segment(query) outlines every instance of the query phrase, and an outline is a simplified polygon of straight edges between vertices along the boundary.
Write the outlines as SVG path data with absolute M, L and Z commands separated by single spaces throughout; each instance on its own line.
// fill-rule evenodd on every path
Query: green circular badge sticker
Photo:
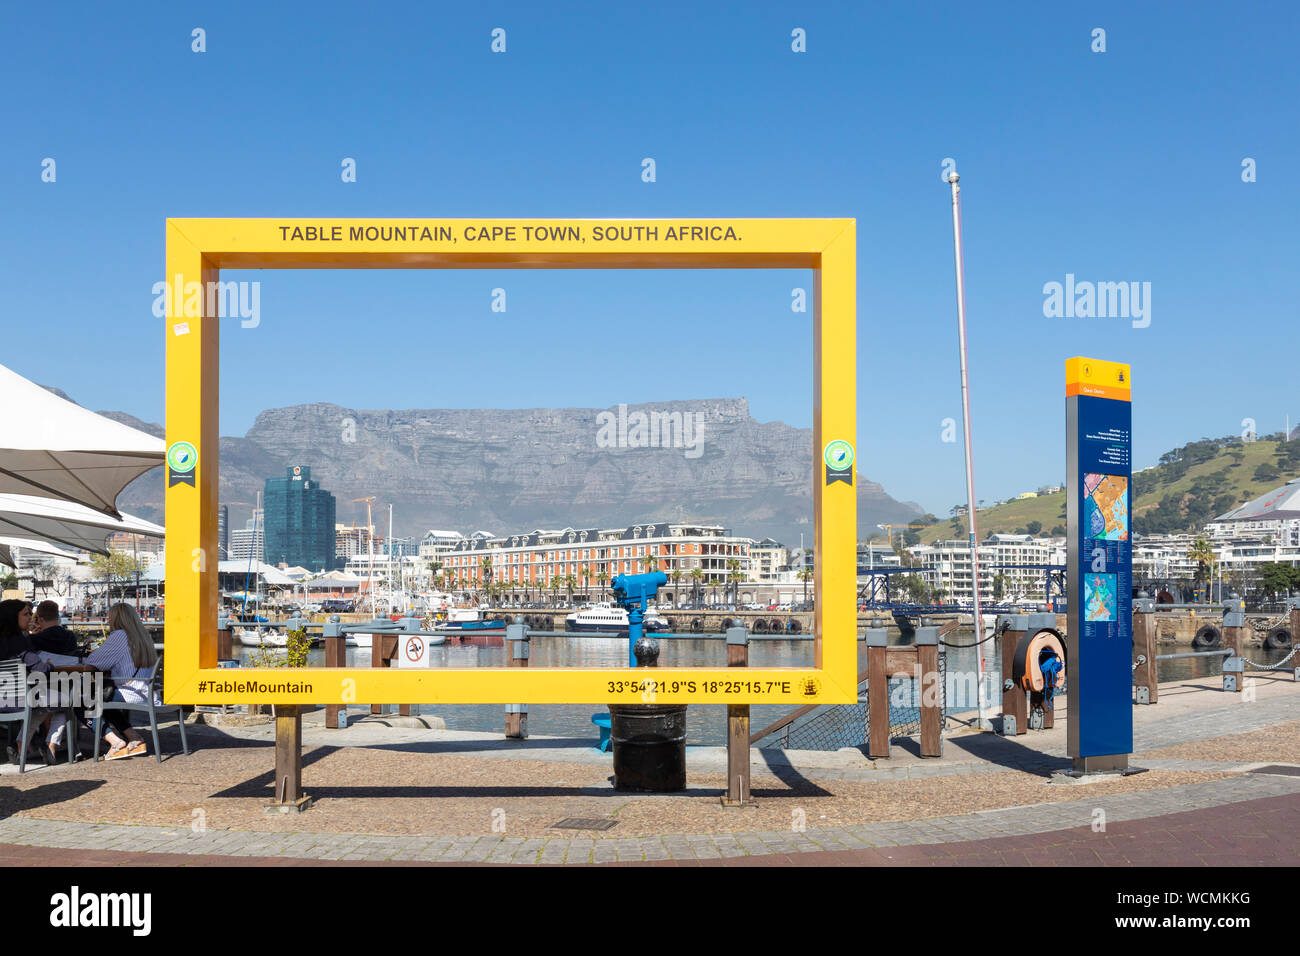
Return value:
M 169 467 L 173 472 L 186 473 L 193 471 L 197 464 L 197 450 L 192 443 L 185 441 L 179 441 L 172 444 L 168 449 L 166 455 L 166 460 Z
M 828 468 L 835 471 L 847 470 L 852 466 L 855 459 L 855 455 L 852 445 L 844 440 L 834 440 L 825 445 L 824 460 Z

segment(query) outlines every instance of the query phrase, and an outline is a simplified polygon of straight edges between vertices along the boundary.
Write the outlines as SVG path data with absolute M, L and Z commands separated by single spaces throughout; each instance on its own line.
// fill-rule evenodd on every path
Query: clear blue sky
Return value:
M 940 162 L 951 156 L 962 174 L 978 497 L 996 499 L 1063 478 L 1063 359 L 1081 353 L 1133 364 L 1136 467 L 1201 436 L 1239 433 L 1247 416 L 1266 434 L 1297 420 L 1296 187 L 1284 179 L 1297 153 L 1297 4 L 739 4 L 705 12 L 686 4 L 85 4 L 10 7 L 0 39 L 0 185 L 5 364 L 36 381 L 61 387 L 83 404 L 162 420 L 164 339 L 150 288 L 163 274 L 163 220 L 169 216 L 688 217 L 835 216 L 859 220 L 859 469 L 894 494 L 941 514 L 964 497 L 961 445 L 940 441 L 942 419 L 960 418 L 950 208 Z M 790 292 L 807 274 L 767 272 L 264 272 L 225 276 L 262 280 L 260 326 L 223 328 L 222 434 L 243 434 L 261 407 L 323 400 L 360 408 L 581 406 L 744 394 L 758 419 L 810 425 L 811 351 L 806 317 L 790 312 Z M 1126 319 L 1044 318 L 1042 285 L 1070 273 L 1082 280 L 1151 282 L 1151 327 L 1135 330 Z M 358 182 L 340 181 L 341 158 L 357 159 Z M 491 288 L 507 289 L 507 313 L 490 311 Z M 507 53 L 490 52 L 492 28 L 507 30 Z M 792 28 L 807 30 L 807 53 L 790 51 Z M 206 29 L 207 53 L 191 52 L 192 28 Z M 642 158 L 656 159 L 657 183 L 641 182 Z M 57 160 L 57 182 L 41 182 L 43 158 Z M 1243 158 L 1256 160 L 1258 182 L 1241 182 Z M 1093 28 L 1106 29 L 1106 53 L 1091 52 Z

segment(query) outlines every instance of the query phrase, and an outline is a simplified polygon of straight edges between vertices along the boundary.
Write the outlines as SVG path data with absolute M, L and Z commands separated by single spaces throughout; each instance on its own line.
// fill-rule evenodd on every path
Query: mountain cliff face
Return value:
M 812 542 L 812 430 L 753 420 L 745 399 L 715 399 L 605 409 L 445 410 L 372 411 L 321 403 L 265 410 L 245 437 L 220 439 L 221 501 L 230 506 L 231 528 L 242 527 L 265 480 L 292 464 L 310 465 L 313 478 L 338 497 L 340 522 L 354 514 L 351 499 L 374 495 L 376 510 L 394 505 L 397 534 L 417 533 L 432 527 L 499 534 L 545 527 L 615 527 L 651 520 L 720 523 L 745 536 L 775 538 L 790 546 Z M 857 477 L 860 537 L 879 522 L 906 520 L 920 513 L 916 505 L 894 501 L 879 484 Z M 120 502 L 125 511 L 161 521 L 162 481 L 161 473 L 144 476 L 129 486 Z

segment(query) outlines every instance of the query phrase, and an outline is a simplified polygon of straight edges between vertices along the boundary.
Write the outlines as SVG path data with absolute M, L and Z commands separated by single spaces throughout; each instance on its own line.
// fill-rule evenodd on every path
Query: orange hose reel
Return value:
M 1015 685 L 1035 694 L 1041 694 L 1046 690 L 1044 676 L 1040 665 L 1045 652 L 1054 653 L 1062 662 L 1062 667 L 1057 675 L 1054 691 L 1064 691 L 1066 682 L 1065 662 L 1066 656 L 1063 641 L 1060 634 L 1053 630 L 1044 629 L 1032 634 L 1026 633 L 1018 642 L 1015 650 L 1011 677 Z

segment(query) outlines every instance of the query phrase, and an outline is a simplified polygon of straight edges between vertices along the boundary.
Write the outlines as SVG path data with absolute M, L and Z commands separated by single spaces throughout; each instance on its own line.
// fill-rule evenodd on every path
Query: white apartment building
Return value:
M 229 534 L 229 556 L 231 560 L 240 560 L 247 561 L 251 558 L 257 562 L 263 561 L 264 553 L 264 530 L 260 520 L 255 530 L 250 526 L 243 529 L 232 529 Z
M 373 529 L 366 526 L 349 526 L 341 524 L 335 524 L 335 557 L 346 565 L 353 557 L 359 555 L 363 556 L 368 555 L 372 548 L 374 539 Z
M 892 546 L 884 543 L 878 543 L 858 542 L 857 547 L 857 573 L 861 575 L 875 569 L 896 568 L 901 566 L 901 559 Z
M 434 529 L 430 529 L 420 539 L 418 551 L 419 556 L 426 561 L 444 561 L 443 557 L 455 547 L 466 540 L 465 536 L 458 532 Z
M 1064 565 L 1066 559 L 1065 540 L 1060 538 L 1035 538 L 1029 535 L 993 534 L 979 546 L 980 576 L 980 598 L 982 603 L 992 603 L 994 599 L 994 580 L 1000 574 L 1004 576 L 1003 601 L 1044 601 L 1047 569 L 1024 566 Z M 918 563 L 931 569 L 920 572 L 928 587 L 942 589 L 945 603 L 973 605 L 972 564 L 969 543 L 964 540 L 942 540 L 910 549 Z
M 775 582 L 782 579 L 782 569 L 787 569 L 786 576 L 788 576 L 788 566 L 790 562 L 790 550 L 783 545 L 770 538 L 766 538 L 750 547 L 751 571 L 751 580 L 758 582 Z
M 1204 535 L 1144 535 L 1135 541 L 1133 551 L 1133 570 L 1135 582 L 1165 582 L 1186 584 L 1192 582 L 1198 570 L 1198 564 L 1187 556 L 1195 541 Z M 1261 565 L 1275 562 L 1300 566 L 1300 546 L 1284 545 L 1270 539 L 1242 535 L 1235 537 L 1218 537 L 1209 539 L 1220 569 L 1225 573 L 1244 572 L 1253 576 Z

